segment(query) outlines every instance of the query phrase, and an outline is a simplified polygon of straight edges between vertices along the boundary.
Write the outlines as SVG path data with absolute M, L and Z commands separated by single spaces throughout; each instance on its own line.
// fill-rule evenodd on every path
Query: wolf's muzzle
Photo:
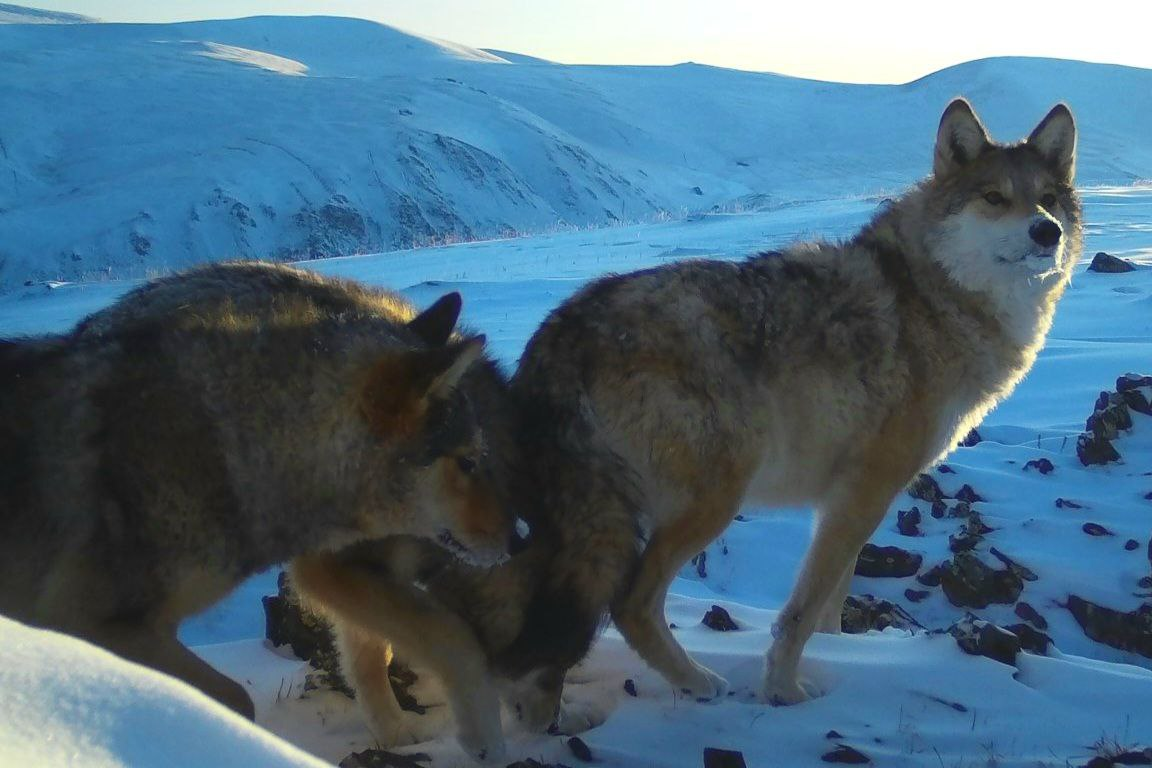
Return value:
M 1029 235 L 1033 241 L 1042 247 L 1046 248 L 1050 248 L 1058 244 L 1062 236 L 1062 229 L 1059 223 L 1050 219 L 1043 219 L 1032 224 L 1029 229 Z

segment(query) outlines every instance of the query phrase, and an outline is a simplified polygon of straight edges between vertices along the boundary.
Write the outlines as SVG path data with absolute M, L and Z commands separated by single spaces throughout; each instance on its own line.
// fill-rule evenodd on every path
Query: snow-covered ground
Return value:
M 1018 669 L 962 653 L 950 637 L 891 629 L 862 635 L 816 636 L 806 650 L 801 672 L 826 695 L 794 708 L 769 708 L 753 702 L 772 619 L 788 592 L 808 537 L 809 519 L 804 510 L 770 515 L 751 508 L 708 550 L 706 578 L 689 565 L 674 584 L 668 611 L 685 646 L 732 681 L 736 695 L 715 706 L 684 703 L 609 630 L 568 689 L 572 700 L 607 715 L 606 723 L 583 736 L 601 766 L 699 767 L 704 746 L 741 750 L 751 766 L 814 766 L 839 743 L 851 745 L 884 766 L 1059 766 L 1084 764 L 1098 742 L 1152 746 L 1152 660 L 1088 640 L 1063 605 L 1070 592 L 1118 610 L 1131 611 L 1149 597 L 1137 582 L 1152 573 L 1147 554 L 1152 515 L 1152 418 L 1136 415 L 1133 431 L 1116 442 L 1125 462 L 1104 468 L 1080 466 L 1073 447 L 1097 394 L 1127 370 L 1152 371 L 1152 187 L 1086 188 L 1087 253 L 1060 307 L 1049 342 L 1029 378 L 981 426 L 985 442 L 955 451 L 934 475 L 949 496 L 968 483 L 986 500 L 973 505 L 991 529 L 976 551 L 992 566 L 992 546 L 1037 574 L 1020 596 L 1043 616 L 1058 650 L 1050 657 L 1022 656 Z M 701 216 L 686 220 L 606 228 L 307 263 L 318 271 L 400 288 L 422 305 L 449 289 L 463 292 L 465 321 L 489 334 L 496 356 L 511 367 L 536 324 L 549 309 L 594 276 L 697 256 L 732 258 L 799 238 L 845 235 L 868 217 L 879 199 L 859 197 L 800 204 L 771 211 Z M 333 763 L 373 744 L 351 703 L 334 693 L 302 693 L 305 667 L 264 646 L 260 596 L 275 592 L 275 573 L 254 579 L 223 604 L 186 624 L 182 633 L 207 659 L 248 686 L 257 704 L 259 724 Z M 0 336 L 62 330 L 131 287 L 131 281 L 30 286 L 0 297 Z M 30 696 L 3 705 L 22 713 L 26 698 L 45 711 L 73 699 L 71 676 L 57 670 L 108 662 L 74 650 L 75 663 L 36 664 L 38 677 L 31 684 L 11 673 L 43 644 L 31 634 L 0 625 L 0 689 L 31 689 Z M 948 539 L 962 521 L 932 518 L 924 501 L 903 497 L 872 540 L 923 554 L 925 567 L 949 558 Z M 913 578 L 855 578 L 852 592 L 889 598 L 929 629 L 946 627 L 965 612 Z M 143 717 L 131 704 L 138 686 L 107 697 L 116 707 L 99 721 L 57 715 L 48 734 L 71 722 L 106 744 L 106 730 Z M 169 706 L 215 720 L 221 742 L 256 744 L 255 737 L 197 696 L 172 685 Z M 561 739 L 512 734 L 511 751 L 516 756 L 578 764 Z M 415 748 L 439 767 L 463 764 L 441 707 L 432 709 L 445 735 Z M 1141 266 L 1132 273 L 1113 275 L 1083 271 L 1096 250 L 1107 250 Z M 742 630 L 719 634 L 699 625 L 700 618 L 714 602 L 726 606 Z M 34 755 L 35 730 L 0 728 L 0 763 L 13 742 Z M 920 537 L 901 536 L 896 529 L 896 511 L 915 505 L 924 511 Z M 137 725 L 167 749 L 173 727 L 145 720 Z M 1009 605 L 974 612 L 1002 624 L 1019 622 Z M 1043 457 L 1056 467 L 1049 475 L 1023 467 Z M 1087 536 L 1084 523 L 1102 524 L 1111 535 Z M 8 638 L 30 649 L 13 661 Z M 905 598 L 907 588 L 929 592 L 920 603 Z M 124 764 L 148 763 L 124 747 Z M 622 692 L 626 678 L 634 679 L 638 697 Z M 1057 497 L 1081 504 L 1081 509 L 1055 506 Z M 67 712 L 89 711 L 82 696 Z M 434 688 L 424 692 L 425 702 L 438 700 Z
M 320 17 L 262 18 L 178 24 L 0 24 L 0 292 L 29 280 L 142 277 L 200 261 L 233 257 L 292 258 L 363 253 L 438 242 L 652 219 L 699 210 L 763 207 L 900 188 L 924 173 L 939 112 L 957 94 L 969 95 L 996 135 L 1015 137 L 1030 129 L 1056 100 L 1068 100 L 1081 124 L 1080 182 L 1125 184 L 1152 177 L 1147 127 L 1152 117 L 1152 71 L 1055 60 L 1010 58 L 970 62 L 903 85 L 847 85 L 687 64 L 669 67 L 569 66 L 422 38 L 369 21 Z
M 786 597 L 809 535 L 809 514 L 748 509 L 708 551 L 703 574 L 689 565 L 675 582 L 667 610 L 685 646 L 732 681 L 735 695 L 715 706 L 684 703 L 608 630 L 568 688 L 573 700 L 608 717 L 584 737 L 601 766 L 699 767 L 705 746 L 741 750 L 752 767 L 817 765 L 838 744 L 849 744 L 883 766 L 1067 766 L 1087 763 L 1095 744 L 1152 747 L 1152 659 L 1090 641 L 1064 606 L 1070 593 L 1123 612 L 1152 600 L 1141 579 L 1152 575 L 1152 417 L 1135 415 L 1133 429 L 1116 442 L 1123 463 L 1085 469 L 1074 448 L 1096 396 L 1126 371 L 1152 372 L 1152 71 L 1074 62 L 1004 58 L 965 64 L 902 86 L 853 86 L 703 67 L 576 67 L 420 38 L 369 22 L 327 18 L 269 18 L 173 25 L 103 25 L 62 14 L 36 18 L 69 24 L 31 26 L 37 14 L 0 4 L 0 42 L 0 337 L 61 331 L 131 288 L 137 278 L 208 258 L 344 253 L 508 233 L 501 239 L 306 262 L 308 269 L 402 289 L 421 305 L 452 289 L 465 295 L 464 321 L 488 334 L 494 352 L 510 369 L 543 314 L 593 277 L 693 257 L 734 258 L 803 238 L 844 236 L 868 218 L 879 202 L 928 170 L 939 111 L 954 94 L 968 95 L 998 138 L 1018 138 L 1058 99 L 1071 103 L 1081 130 L 1079 169 L 1087 217 L 1085 254 L 1040 359 L 1027 379 L 980 427 L 984 442 L 956 450 L 933 475 L 947 496 L 968 484 L 984 499 L 972 505 L 989 528 L 975 552 L 998 568 L 992 548 L 1035 573 L 1019 597 L 1043 617 L 1057 650 L 1049 657 L 1022 656 L 1017 669 L 961 652 L 951 637 L 898 630 L 812 639 L 801 672 L 825 695 L 793 708 L 768 708 L 753 701 L 772 619 Z M 315 765 L 316 761 L 179 684 L 73 640 L 0 621 L 0 765 Z M 373 745 L 351 702 L 333 693 L 303 691 L 304 666 L 264 646 L 261 596 L 275 592 L 275 573 L 268 572 L 181 629 L 185 641 L 252 691 L 260 725 L 329 763 Z M 902 496 L 872 540 L 918 553 L 928 568 L 952 557 L 948 544 L 963 520 L 931 517 L 927 502 Z M 891 599 L 927 628 L 945 628 L 965 612 L 915 578 L 855 578 L 853 592 Z M 577 765 L 562 739 L 512 735 L 512 755 Z M 441 707 L 430 710 L 444 734 L 414 748 L 439 768 L 463 763 Z M 1100 249 L 1131 260 L 1140 268 L 1124 275 L 1083 271 Z M 713 603 L 728 607 L 741 631 L 718 634 L 698 624 Z M 923 512 L 919 537 L 900 534 L 896 515 L 916 505 Z M 1011 604 L 974 611 L 1002 625 L 1019 622 Z M 438 698 L 426 679 L 417 692 L 427 704 Z M 1025 467 L 1040 458 L 1053 463 L 1049 474 Z

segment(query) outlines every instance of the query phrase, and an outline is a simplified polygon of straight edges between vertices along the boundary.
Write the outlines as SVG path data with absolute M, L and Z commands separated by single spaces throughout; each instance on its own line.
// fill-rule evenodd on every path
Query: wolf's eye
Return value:
M 473 459 L 463 456 L 456 456 L 456 462 L 457 466 L 461 472 L 467 475 L 471 475 L 476 471 L 477 465 Z
M 1049 210 L 1055 206 L 1057 201 L 1055 195 L 1051 193 L 1047 193 L 1041 196 L 1040 201 L 1041 206 Z
M 995 190 L 987 191 L 983 196 L 983 199 L 989 204 L 993 206 L 999 206 L 1004 205 L 1007 201 L 1005 197 L 1000 192 Z

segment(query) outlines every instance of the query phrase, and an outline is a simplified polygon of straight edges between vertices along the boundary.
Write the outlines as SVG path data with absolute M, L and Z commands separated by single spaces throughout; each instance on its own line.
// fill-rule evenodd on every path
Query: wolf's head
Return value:
M 921 187 L 925 194 L 925 242 L 931 255 L 962 286 L 999 295 L 1039 289 L 1044 294 L 1062 286 L 1080 249 L 1080 206 L 1074 190 L 1076 129 L 1071 112 L 1063 103 L 1055 106 L 1024 141 L 1011 145 L 994 143 L 967 101 L 956 98 L 943 113 L 936 139 L 933 176 Z
M 415 348 L 386 354 L 372 364 L 360 389 L 359 408 L 370 429 L 402 466 L 402 495 L 401 501 L 412 534 L 433 539 L 464 560 L 483 566 L 498 562 L 519 546 L 527 528 L 511 513 L 504 481 L 511 462 L 506 454 L 511 448 L 510 424 L 502 405 L 508 384 L 493 362 L 484 357 L 485 336 L 461 338 L 453 332 L 461 305 L 459 293 L 448 294 L 406 324 L 416 340 Z M 387 493 L 395 494 L 397 485 L 393 483 Z

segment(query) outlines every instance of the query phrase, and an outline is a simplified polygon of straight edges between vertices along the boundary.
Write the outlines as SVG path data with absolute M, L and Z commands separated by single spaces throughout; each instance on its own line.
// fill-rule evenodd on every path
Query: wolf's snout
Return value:
M 1058 222 L 1049 219 L 1045 219 L 1032 224 L 1029 230 L 1029 234 L 1033 241 L 1045 248 L 1049 248 L 1058 244 L 1062 236 L 1062 229 Z

